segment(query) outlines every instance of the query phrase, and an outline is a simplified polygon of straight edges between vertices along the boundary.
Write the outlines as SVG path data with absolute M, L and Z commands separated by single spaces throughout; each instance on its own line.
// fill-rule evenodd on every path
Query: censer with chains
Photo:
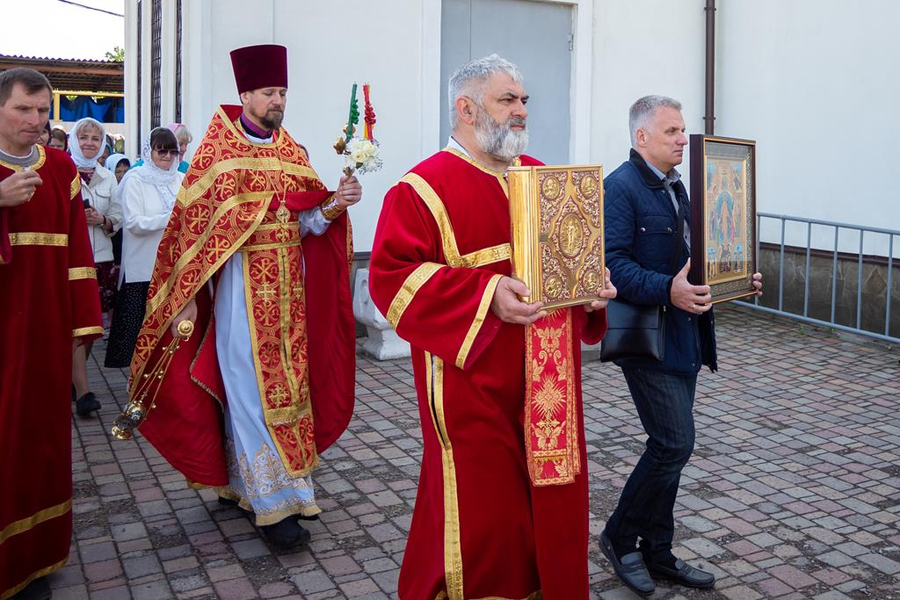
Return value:
M 134 430 L 145 420 L 150 410 L 155 407 L 155 402 L 161 380 L 164 378 L 171 362 L 182 341 L 188 339 L 193 333 L 194 325 L 191 321 L 183 320 L 178 324 L 177 329 L 182 337 L 175 337 L 164 350 L 160 359 L 152 370 L 143 374 L 141 379 L 136 385 L 137 389 L 131 395 L 131 399 L 126 407 L 116 419 L 111 432 L 117 439 L 126 440 L 131 438 Z M 154 390 L 150 397 L 151 386 Z

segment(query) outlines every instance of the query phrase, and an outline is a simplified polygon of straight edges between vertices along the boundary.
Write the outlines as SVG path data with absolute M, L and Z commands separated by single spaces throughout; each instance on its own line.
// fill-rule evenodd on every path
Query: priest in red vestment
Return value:
M 52 90 L 46 78 L 35 70 L 18 68 L 0 73 L 0 291 L 0 491 L 0 598 L 50 598 L 50 588 L 44 576 L 62 567 L 68 559 L 72 531 L 71 376 L 73 347 L 102 334 L 98 287 L 80 189 L 80 179 L 72 160 L 63 152 L 36 144 L 48 120 Z
M 319 462 L 319 456 L 347 427 L 354 403 L 355 331 L 349 287 L 349 268 L 352 257 L 351 231 L 346 208 L 361 199 L 361 187 L 355 177 L 343 177 L 336 192 L 329 192 L 311 167 L 305 150 L 281 126 L 287 95 L 287 50 L 284 46 L 264 45 L 236 49 L 231 56 L 242 106 L 222 106 L 217 110 L 190 164 L 160 245 L 148 292 L 147 311 L 131 363 L 130 402 L 145 416 L 140 431 L 191 484 L 215 487 L 224 503 L 233 503 L 250 512 L 273 544 L 287 547 L 310 540 L 310 535 L 297 518 L 315 518 L 320 509 L 316 504 L 311 475 Z M 194 334 L 172 354 L 165 352 L 182 321 L 194 322 Z
M 538 165 L 542 163 L 522 154 L 527 144 L 525 94 L 519 69 L 495 55 L 462 66 L 450 80 L 452 137 L 447 148 L 418 164 L 387 193 L 370 260 L 370 291 L 375 302 L 400 335 L 410 342 L 424 441 L 424 451 L 417 498 L 399 582 L 400 600 L 457 600 L 481 598 L 571 600 L 587 599 L 588 495 L 580 383 L 580 342 L 597 343 L 606 330 L 605 305 L 616 292 L 610 284 L 590 306 L 544 312 L 540 303 L 526 304 L 518 299 L 530 294 L 523 283 L 511 277 L 509 204 L 505 170 L 513 164 Z M 565 445 L 568 456 L 544 462 L 525 439 L 533 409 L 558 420 L 553 444 Z M 553 386 L 531 380 L 533 373 L 552 362 Z M 534 349 L 536 359 L 526 361 L 526 353 Z

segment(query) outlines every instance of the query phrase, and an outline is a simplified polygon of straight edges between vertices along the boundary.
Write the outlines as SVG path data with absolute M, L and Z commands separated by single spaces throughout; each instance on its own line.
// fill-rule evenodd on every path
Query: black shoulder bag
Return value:
M 616 299 L 609 302 L 606 310 L 607 322 L 607 331 L 601 343 L 600 360 L 606 362 L 621 359 L 651 359 L 662 361 L 665 356 L 665 305 L 645 305 L 635 304 L 623 299 Z M 685 206 L 679 202 L 677 231 L 668 273 L 674 276 L 677 272 L 684 229 Z

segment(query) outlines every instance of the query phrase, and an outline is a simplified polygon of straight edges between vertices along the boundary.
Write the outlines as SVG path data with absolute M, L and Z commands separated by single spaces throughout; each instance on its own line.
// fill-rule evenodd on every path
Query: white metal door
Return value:
M 450 131 L 449 124 L 447 91 L 449 78 L 458 67 L 468 61 L 495 53 L 516 64 L 524 74 L 526 91 L 530 94 L 528 124 L 530 141 L 527 153 L 549 164 L 564 164 L 569 162 L 570 136 L 570 96 L 574 31 L 573 7 L 569 5 L 528 0 L 443 0 L 441 30 L 441 145 L 446 144 Z

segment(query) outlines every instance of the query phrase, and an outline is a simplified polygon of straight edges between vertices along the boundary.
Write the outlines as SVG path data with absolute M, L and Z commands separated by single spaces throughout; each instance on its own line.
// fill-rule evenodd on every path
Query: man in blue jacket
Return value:
M 715 584 L 714 574 L 689 566 L 671 553 L 674 530 L 673 510 L 682 470 L 694 447 L 693 405 L 698 371 L 703 364 L 717 370 L 714 324 L 709 285 L 691 285 L 687 279 L 690 262 L 689 198 L 675 166 L 681 164 L 687 140 L 680 102 L 664 96 L 645 96 L 631 105 L 629 122 L 632 147 L 630 158 L 605 179 L 605 244 L 607 263 L 620 297 L 636 304 L 665 306 L 666 327 L 664 360 L 632 359 L 615 361 L 622 369 L 648 439 L 644 453 L 627 481 L 618 505 L 601 535 L 601 549 L 625 584 L 639 595 L 650 595 L 656 587 L 652 577 L 668 578 L 689 587 L 708 588 Z M 669 271 L 673 251 L 680 253 L 674 275 Z M 761 290 L 761 274 L 753 275 L 756 290 Z M 679 229 L 679 216 L 685 223 Z M 675 240 L 681 230 L 683 239 Z

